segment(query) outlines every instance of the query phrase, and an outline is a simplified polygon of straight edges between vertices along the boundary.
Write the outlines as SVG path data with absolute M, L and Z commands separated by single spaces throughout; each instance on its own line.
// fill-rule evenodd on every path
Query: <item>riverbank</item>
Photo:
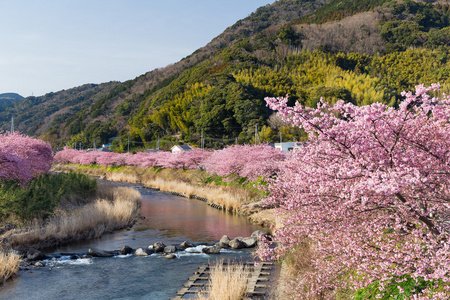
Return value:
M 261 203 L 262 195 L 261 191 L 256 188 L 245 188 L 236 184 L 218 185 L 214 182 L 209 182 L 209 178 L 205 171 L 197 170 L 168 169 L 150 168 L 145 169 L 133 166 L 111 167 L 107 168 L 100 166 L 84 166 L 72 164 L 54 164 L 52 168 L 52 172 L 69 172 L 73 171 L 82 173 L 97 177 L 104 180 L 140 184 L 146 187 L 163 191 L 190 198 L 196 198 L 205 201 L 212 206 L 246 216 L 250 222 L 267 228 L 276 224 L 272 209 L 264 209 Z
M 98 187 L 95 197 L 91 199 L 84 199 L 82 205 L 65 201 L 61 203 L 51 218 L 44 220 L 36 219 L 33 223 L 8 230 L 0 234 L 0 282 L 4 281 L 18 273 L 22 258 L 20 252 L 25 252 L 31 249 L 46 250 L 78 241 L 97 238 L 106 233 L 132 226 L 138 219 L 140 215 L 141 196 L 139 192 L 131 188 L 118 187 L 108 184 L 103 184 Z
M 20 229 L 11 230 L 0 236 L 3 245 L 16 250 L 25 251 L 30 248 L 41 250 L 52 248 L 82 240 L 97 238 L 106 233 L 131 226 L 139 217 L 140 213 L 140 193 L 132 188 L 116 187 L 108 184 L 104 184 L 99 186 L 94 200 L 84 205 L 71 207 L 61 207 L 56 211 L 55 215 L 46 221 L 37 221 L 33 224 Z

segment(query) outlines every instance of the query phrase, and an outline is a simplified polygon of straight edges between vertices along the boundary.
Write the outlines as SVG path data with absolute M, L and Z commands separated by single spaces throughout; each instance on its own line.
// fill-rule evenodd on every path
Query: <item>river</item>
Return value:
M 175 296 L 177 291 L 197 269 L 201 264 L 219 259 L 237 261 L 244 261 L 252 258 L 252 251 L 248 249 L 240 250 L 222 250 L 220 255 L 208 255 L 201 253 L 201 245 L 179 253 L 176 259 L 166 259 L 157 253 L 147 257 L 119 256 L 111 258 L 87 258 L 72 260 L 65 256 L 56 259 L 45 261 L 45 267 L 31 267 L 27 270 L 21 271 L 19 276 L 0 286 L 0 299 L 18 300 L 30 299 L 169 299 Z M 90 248 L 97 248 L 105 250 L 117 250 L 126 245 L 134 248 L 145 247 L 159 241 L 166 245 L 179 244 L 186 240 L 195 243 L 210 243 L 219 239 L 225 234 L 232 238 L 239 236 L 250 236 L 252 232 L 262 228 L 248 223 L 245 217 L 235 215 L 215 209 L 198 200 L 188 199 L 152 190 L 139 188 L 142 195 L 142 219 L 131 229 L 114 232 L 96 240 L 86 241 L 57 249 L 49 254 L 55 254 L 67 252 L 81 253 Z

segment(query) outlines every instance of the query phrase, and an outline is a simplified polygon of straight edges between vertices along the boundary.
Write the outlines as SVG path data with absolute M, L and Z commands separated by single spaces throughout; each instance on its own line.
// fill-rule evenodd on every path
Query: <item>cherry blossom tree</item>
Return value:
M 0 181 L 5 180 L 13 180 L 22 183 L 26 183 L 31 179 L 43 173 L 47 173 L 50 169 L 52 162 L 52 151 L 49 145 L 43 141 L 26 136 L 17 132 L 11 133 L 9 132 L 4 134 L 0 134 Z
M 225 148 L 221 150 L 214 151 L 212 155 L 205 160 L 206 169 L 210 173 L 214 173 L 220 176 L 225 176 L 236 175 L 240 177 L 245 177 L 251 180 L 256 180 L 259 176 L 268 177 L 274 175 L 278 170 L 279 162 L 285 159 L 285 156 L 282 152 L 267 144 L 262 144 L 258 145 L 237 145 Z
M 375 281 L 381 282 L 381 288 L 393 279 L 400 280 L 405 274 L 414 279 L 437 280 L 449 285 L 450 259 L 450 98 L 444 94 L 442 99 L 431 97 L 431 93 L 439 89 L 439 85 L 435 84 L 430 87 L 417 86 L 415 92 L 403 92 L 404 99 L 397 109 L 378 103 L 360 107 L 340 101 L 333 106 L 321 101 L 317 108 L 304 107 L 298 103 L 293 107 L 287 106 L 287 98 L 265 98 L 268 106 L 293 125 L 303 127 L 309 134 L 309 142 L 284 162 L 281 170 L 268 189 L 270 195 L 266 200 L 267 205 L 276 207 L 282 223 L 275 235 L 276 247 L 269 247 L 269 243 L 260 248 L 259 255 L 265 259 L 277 259 L 284 256 L 295 246 L 305 241 L 313 241 L 312 271 L 297 283 L 297 288 L 307 281 L 311 287 L 310 296 L 318 295 L 327 290 L 343 287 L 359 289 Z M 449 299 L 448 285 L 442 292 L 433 294 L 432 299 Z M 416 298 L 430 299 L 426 291 L 417 290 Z M 344 274 L 353 279 L 350 286 L 348 281 L 340 282 L 339 277 Z
M 166 163 L 165 167 L 169 168 L 190 169 L 198 169 L 203 167 L 203 163 L 208 157 L 212 155 L 212 152 L 203 150 L 202 149 L 194 148 L 194 149 L 173 154 L 169 158 Z

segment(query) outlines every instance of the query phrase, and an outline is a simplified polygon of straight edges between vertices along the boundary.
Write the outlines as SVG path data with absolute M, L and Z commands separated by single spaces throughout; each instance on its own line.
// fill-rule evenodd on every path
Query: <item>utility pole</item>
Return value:
M 130 140 L 129 133 L 128 136 L 128 154 L 130 151 L 130 145 L 129 147 Z
M 11 122 L 11 133 L 14 133 L 14 117 L 12 117 Z
M 258 126 L 256 123 L 255 128 L 255 146 L 257 143 L 258 130 Z
M 236 137 L 235 140 L 235 144 L 238 145 L 238 137 Z
M 160 149 L 159 150 L 160 144 L 160 136 L 158 133 L 158 137 L 156 149 L 159 151 Z
M 282 143 L 282 132 L 280 130 L 280 143 Z
M 204 150 L 204 142 L 203 129 L 201 131 L 201 149 Z

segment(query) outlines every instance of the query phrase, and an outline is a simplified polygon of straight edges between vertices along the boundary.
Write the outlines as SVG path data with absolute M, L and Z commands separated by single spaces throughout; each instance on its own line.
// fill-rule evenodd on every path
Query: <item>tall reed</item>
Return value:
M 11 252 L 0 252 L 0 283 L 7 280 L 19 271 L 19 267 L 20 263 L 22 260 L 21 256 L 15 253 Z
M 197 295 L 199 300 L 241 300 L 246 296 L 247 282 L 247 276 L 245 268 L 242 264 L 228 264 L 228 266 L 223 266 L 221 262 L 218 262 L 217 264 L 210 268 L 209 290 L 207 291 L 208 297 L 202 294 Z

